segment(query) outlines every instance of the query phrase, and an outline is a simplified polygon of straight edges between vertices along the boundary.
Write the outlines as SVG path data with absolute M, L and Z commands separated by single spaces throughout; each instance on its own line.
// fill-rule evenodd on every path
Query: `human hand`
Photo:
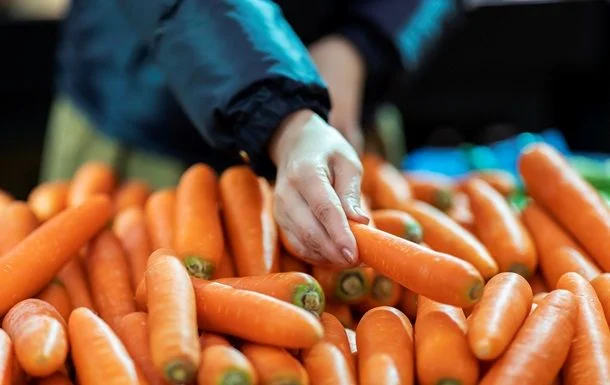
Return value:
M 358 263 L 358 253 L 355 239 L 349 227 L 348 219 L 366 224 L 369 220 L 360 207 L 360 191 L 362 166 L 355 151 L 335 128 L 330 126 L 321 118 L 309 110 L 303 110 L 294 113 L 285 119 L 270 143 L 269 154 L 278 169 L 275 188 L 274 215 L 285 237 L 299 257 L 313 264 L 331 263 L 338 266 L 350 266 Z
M 360 154 L 363 152 L 364 141 L 360 124 L 361 107 L 365 74 L 365 67 L 364 60 L 354 46 L 345 38 L 335 35 L 330 35 L 310 45 L 309 51 L 322 77 L 328 86 L 332 104 L 332 110 L 329 117 L 329 124 L 338 129 Z

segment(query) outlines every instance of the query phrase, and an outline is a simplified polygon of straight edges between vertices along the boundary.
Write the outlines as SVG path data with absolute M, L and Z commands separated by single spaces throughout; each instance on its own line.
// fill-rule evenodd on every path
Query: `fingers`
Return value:
M 344 210 L 350 220 L 366 224 L 370 221 L 361 205 L 361 193 L 362 171 L 362 166 L 358 160 L 349 159 L 339 156 L 332 159 L 330 164 L 334 177 L 334 188 Z

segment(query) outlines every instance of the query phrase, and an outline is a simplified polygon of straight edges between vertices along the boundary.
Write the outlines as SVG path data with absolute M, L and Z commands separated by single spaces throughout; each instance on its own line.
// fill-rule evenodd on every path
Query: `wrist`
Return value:
M 280 124 L 272 137 L 268 148 L 269 156 L 273 163 L 277 166 L 298 140 L 302 133 L 307 122 L 317 115 L 311 110 L 304 109 L 304 110 L 295 111 L 284 118 Z

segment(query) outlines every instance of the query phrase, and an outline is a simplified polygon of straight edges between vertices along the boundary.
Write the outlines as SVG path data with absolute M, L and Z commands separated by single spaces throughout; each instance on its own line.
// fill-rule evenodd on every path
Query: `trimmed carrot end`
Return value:
M 441 379 L 435 384 L 438 385 L 462 385 L 462 383 L 460 380 L 452 379 Z
M 164 374 L 166 379 L 171 382 L 177 384 L 181 384 L 188 383 L 192 382 L 195 378 L 196 374 L 196 369 L 193 364 L 185 360 L 178 359 L 170 362 L 165 366 Z
M 325 303 L 325 299 L 324 292 L 318 284 L 303 284 L 297 286 L 293 299 L 293 304 L 319 316 L 324 311 Z
M 442 189 L 435 192 L 434 202 L 434 206 L 443 211 L 446 211 L 452 207 L 453 203 L 453 196 L 451 191 L 446 189 Z
M 253 383 L 250 374 L 242 370 L 238 369 L 230 369 L 223 375 L 221 379 L 218 383 L 218 385 L 250 385 Z
M 339 275 L 338 282 L 335 295 L 341 300 L 350 301 L 357 300 L 365 296 L 369 290 L 369 286 L 367 280 L 359 270 L 345 270 Z
M 480 281 L 478 281 L 470 288 L 469 293 L 469 299 L 474 303 L 479 301 L 483 294 L 484 288 L 484 283 Z
M 211 278 L 215 270 L 214 264 L 198 256 L 188 256 L 184 258 L 184 263 L 189 274 L 195 277 L 206 280 Z
M 374 299 L 379 300 L 384 300 L 388 298 L 392 295 L 393 291 L 395 288 L 393 282 L 386 277 L 379 275 L 374 278 L 374 280 L 371 289 L 371 295 Z
M 423 233 L 422 229 L 420 225 L 416 223 L 407 223 L 405 226 L 404 238 L 409 241 L 419 244 L 423 241 Z
M 512 272 L 516 273 L 522 276 L 527 279 L 529 279 L 532 275 L 532 273 L 530 269 L 526 266 L 520 263 L 514 263 L 509 267 L 509 271 Z

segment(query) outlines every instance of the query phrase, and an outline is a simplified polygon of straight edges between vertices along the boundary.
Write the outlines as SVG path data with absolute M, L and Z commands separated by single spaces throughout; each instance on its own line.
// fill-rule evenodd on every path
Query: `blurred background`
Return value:
M 409 155 L 401 161 L 405 168 L 436 169 L 448 173 L 459 173 L 464 168 L 497 166 L 527 142 L 543 138 L 561 149 L 602 161 L 607 169 L 610 150 L 610 1 L 497 1 L 456 1 L 459 12 L 455 25 L 440 31 L 422 29 L 419 33 L 441 33 L 426 50 L 425 59 L 412 66 L 401 81 L 388 90 L 387 101 L 400 111 L 400 122 L 405 128 L 405 146 Z M 68 0 L 0 0 L 0 172 L 0 186 L 22 199 L 37 182 L 42 145 L 52 96 L 55 53 L 62 19 L 70 5 Z

